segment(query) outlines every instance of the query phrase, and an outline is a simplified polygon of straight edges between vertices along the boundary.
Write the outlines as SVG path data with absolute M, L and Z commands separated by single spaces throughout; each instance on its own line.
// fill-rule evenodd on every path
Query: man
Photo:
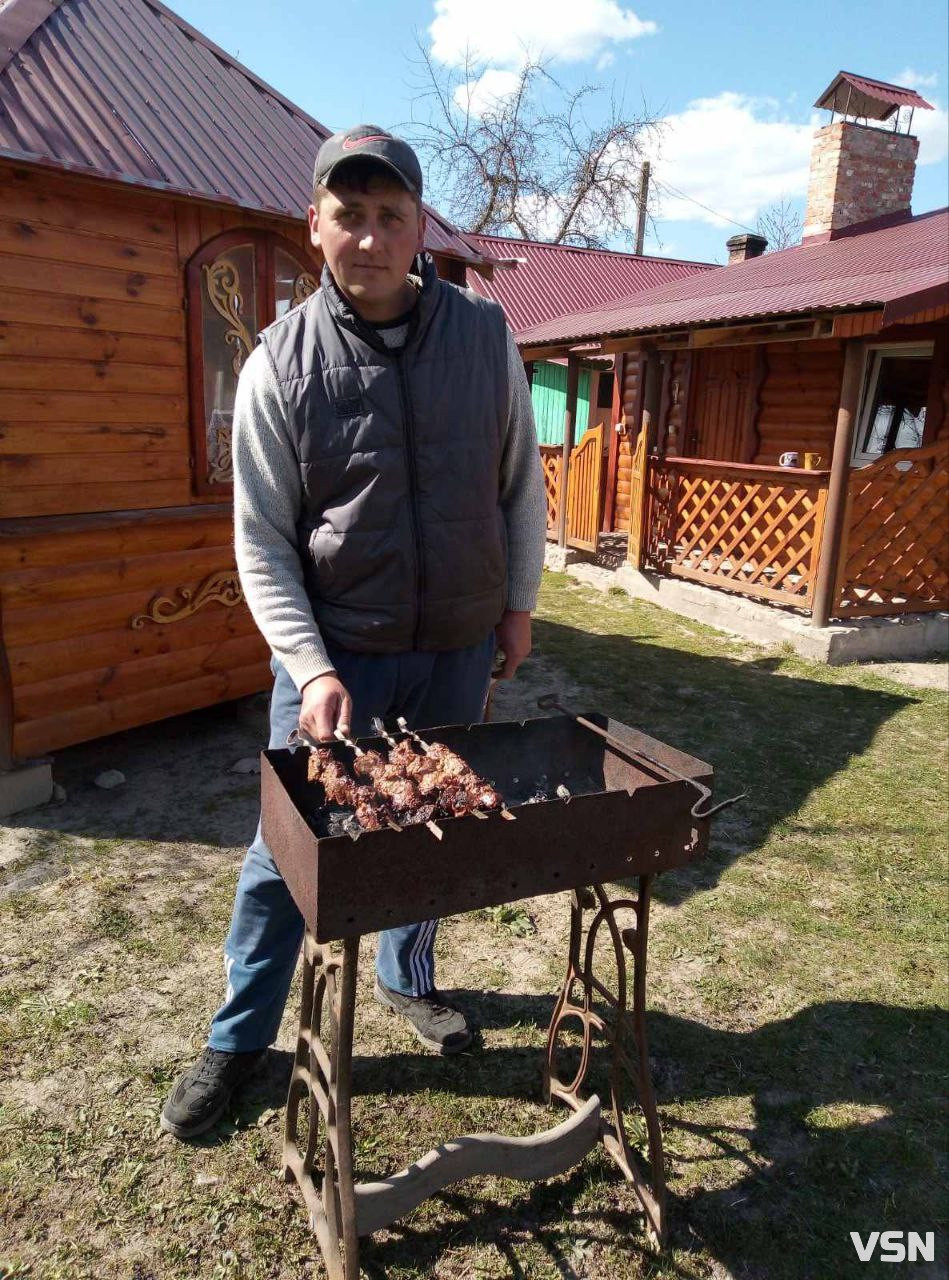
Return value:
M 544 487 L 526 377 L 500 307 L 439 279 L 423 248 L 422 173 L 411 147 L 377 127 L 362 125 L 326 140 L 317 157 L 309 225 L 325 263 L 320 290 L 264 331 L 241 373 L 235 404 L 233 449 L 236 552 L 245 597 L 274 655 L 269 745 L 279 748 L 297 723 L 314 739 L 328 739 L 336 728 L 357 736 L 370 732 L 370 717 L 403 715 L 417 727 L 481 720 L 496 646 L 505 653 L 501 678 L 511 678 L 530 649 L 530 621 L 541 574 L 545 533 Z M 182 1139 L 201 1133 L 219 1119 L 233 1090 L 260 1061 L 278 1031 L 302 937 L 304 924 L 258 830 L 242 868 L 225 955 L 228 991 L 200 1060 L 178 1082 L 162 1110 L 161 1127 Z M 421 1042 L 441 1054 L 461 1051 L 473 1038 L 463 1014 L 441 998 L 434 981 L 433 946 L 437 920 L 380 934 L 375 995 L 384 1006 L 406 1017 Z

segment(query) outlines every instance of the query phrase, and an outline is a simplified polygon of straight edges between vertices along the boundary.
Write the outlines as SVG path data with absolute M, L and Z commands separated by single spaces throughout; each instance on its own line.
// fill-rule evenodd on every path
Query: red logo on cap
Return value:
M 389 135 L 382 134 L 378 135 L 369 135 L 359 138 L 342 140 L 342 148 L 345 150 L 351 150 L 366 143 L 378 141 L 386 141 L 391 140 Z

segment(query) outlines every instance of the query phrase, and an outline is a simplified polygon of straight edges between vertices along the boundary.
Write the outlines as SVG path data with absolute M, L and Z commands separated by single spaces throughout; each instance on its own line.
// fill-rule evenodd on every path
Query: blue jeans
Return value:
M 260 826 L 248 850 L 239 879 L 229 935 L 225 944 L 226 1000 L 212 1020 L 209 1043 L 212 1048 L 230 1052 L 245 1052 L 265 1048 L 276 1039 L 304 931 L 304 922 L 262 838 Z M 356 737 L 372 733 L 370 717 L 404 715 L 413 727 L 423 728 L 441 724 L 478 722 L 482 719 L 495 643 L 493 632 L 484 641 L 464 649 L 439 653 L 361 654 L 328 645 L 329 656 L 353 700 L 352 733 Z M 376 966 L 379 978 L 389 988 L 407 995 L 424 995 L 435 987 L 433 952 L 437 920 L 380 932 Z M 302 697 L 284 668 L 274 662 L 275 680 L 270 709 L 270 748 L 285 747 L 288 734 L 297 724 Z

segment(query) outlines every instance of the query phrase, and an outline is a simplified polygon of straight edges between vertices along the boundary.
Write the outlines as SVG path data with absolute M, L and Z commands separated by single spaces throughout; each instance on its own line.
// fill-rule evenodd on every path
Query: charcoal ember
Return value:
M 351 810 L 343 808 L 332 808 L 326 811 L 325 817 L 327 832 L 330 837 L 334 837 L 349 834 L 349 824 L 355 822 L 355 818 Z
M 417 825 L 424 824 L 433 819 L 436 811 L 436 806 L 433 802 L 432 804 L 419 805 L 416 809 L 400 813 L 400 818 L 405 825 Z

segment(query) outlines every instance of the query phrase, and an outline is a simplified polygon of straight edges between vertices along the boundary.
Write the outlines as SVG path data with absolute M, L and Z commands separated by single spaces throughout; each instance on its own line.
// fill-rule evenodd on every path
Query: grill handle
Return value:
M 746 791 L 706 808 L 713 795 L 711 789 L 698 781 L 675 770 L 668 765 L 620 740 L 589 720 L 562 705 L 555 694 L 546 694 L 537 699 L 537 706 L 544 710 L 557 710 L 600 737 L 621 754 L 647 764 L 673 778 L 685 782 L 699 793 L 699 797 L 690 811 L 691 816 L 697 819 L 708 819 L 745 797 Z

